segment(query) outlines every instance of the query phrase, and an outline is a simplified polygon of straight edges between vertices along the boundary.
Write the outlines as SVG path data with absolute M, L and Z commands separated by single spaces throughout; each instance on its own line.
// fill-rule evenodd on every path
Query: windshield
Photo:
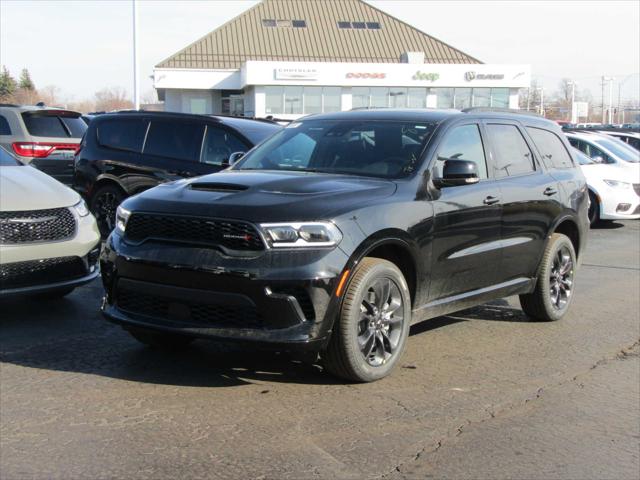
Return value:
M 595 162 L 582 152 L 576 148 L 572 148 L 572 152 L 575 157 L 580 165 L 589 165 L 596 164 L 596 162 Z
M 10 166 L 21 166 L 22 164 L 9 153 L 4 148 L 0 147 L 0 165 L 1 167 Z
M 593 139 L 594 143 L 606 149 L 620 159 L 624 161 L 636 163 L 640 162 L 640 152 L 634 151 L 628 146 L 622 142 L 618 140 L 602 139 Z
M 437 124 L 414 122 L 309 120 L 293 123 L 254 149 L 233 168 L 237 170 L 274 170 L 303 171 L 371 176 L 385 178 L 399 178 L 409 175 L 416 170 L 422 149 Z

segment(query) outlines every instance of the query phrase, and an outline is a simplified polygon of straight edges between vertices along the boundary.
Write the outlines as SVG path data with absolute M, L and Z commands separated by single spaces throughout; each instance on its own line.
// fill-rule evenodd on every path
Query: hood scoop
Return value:
M 213 192 L 221 192 L 228 193 L 233 192 L 244 191 L 248 189 L 249 187 L 245 185 L 233 184 L 228 183 L 210 182 L 196 182 L 190 184 L 190 188 L 193 190 Z

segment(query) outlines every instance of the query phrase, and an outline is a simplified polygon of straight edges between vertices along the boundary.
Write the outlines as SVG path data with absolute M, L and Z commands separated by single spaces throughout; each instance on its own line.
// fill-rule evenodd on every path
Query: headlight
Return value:
M 605 178 L 604 182 L 608 185 L 613 188 L 626 189 L 631 188 L 631 183 L 624 182 L 613 180 L 606 180 Z
M 131 212 L 119 205 L 116 212 L 116 225 L 115 229 L 122 235 L 125 233 L 126 225 L 131 214 Z
M 85 201 L 81 199 L 79 202 L 72 207 L 80 217 L 84 217 L 88 215 L 89 215 L 90 212 L 87 206 Z
M 308 223 L 294 223 L 262 224 L 261 227 L 270 246 L 276 248 L 305 247 L 326 247 L 338 245 L 342 238 L 342 234 L 338 228 L 333 223 L 327 222 L 312 222 Z

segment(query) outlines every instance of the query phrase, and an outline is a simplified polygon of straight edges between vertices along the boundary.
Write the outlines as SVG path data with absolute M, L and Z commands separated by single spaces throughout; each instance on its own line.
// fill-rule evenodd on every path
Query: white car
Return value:
M 606 135 L 596 133 L 576 132 L 565 132 L 566 135 L 571 145 L 582 152 L 597 163 L 602 163 L 622 167 L 633 173 L 637 173 L 635 177 L 640 182 L 640 152 L 629 145 L 619 140 Z
M 632 183 L 625 169 L 607 164 L 595 162 L 577 149 L 572 150 L 577 160 L 587 181 L 590 202 L 589 209 L 589 219 L 592 226 L 600 220 L 631 219 L 640 219 L 640 183 Z
M 100 236 L 95 219 L 77 193 L 46 174 L 30 166 L 24 165 L 6 150 L 0 146 L 0 299 L 25 294 L 45 294 L 49 296 L 62 296 L 71 292 L 75 287 L 93 280 L 99 273 L 98 259 L 100 252 Z

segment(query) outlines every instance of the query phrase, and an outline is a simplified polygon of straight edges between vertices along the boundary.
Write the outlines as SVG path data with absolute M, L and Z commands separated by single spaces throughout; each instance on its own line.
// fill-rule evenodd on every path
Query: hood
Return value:
M 43 172 L 29 166 L 5 166 L 0 168 L 0 211 L 14 211 L 35 210 L 66 207 L 76 204 L 80 199 L 78 194 Z
M 238 219 L 255 222 L 309 221 L 329 218 L 343 210 L 349 210 L 358 205 L 374 202 L 393 194 L 397 188 L 393 181 L 341 175 L 295 172 L 224 171 L 219 173 L 157 186 L 127 201 L 125 207 L 133 210 Z
M 621 165 L 599 164 L 595 164 L 581 165 L 582 172 L 588 181 L 597 180 L 602 180 L 606 179 L 632 183 L 640 183 L 640 164 L 626 163 Z

